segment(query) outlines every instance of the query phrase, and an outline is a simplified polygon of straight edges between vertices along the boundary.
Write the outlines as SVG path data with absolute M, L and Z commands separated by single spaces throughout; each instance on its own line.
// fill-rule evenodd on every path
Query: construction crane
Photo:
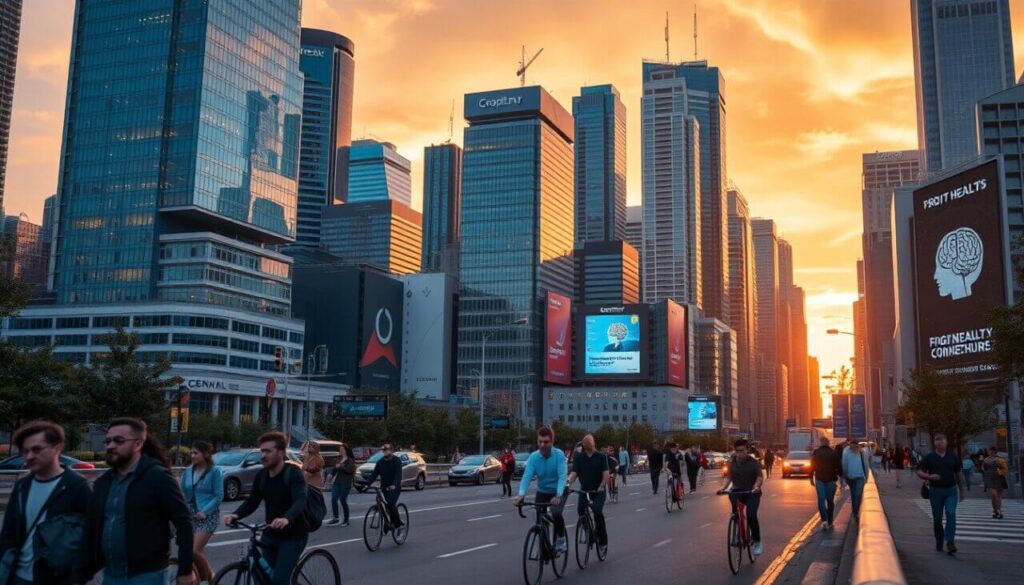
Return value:
M 526 69 L 534 62 L 544 49 L 542 48 L 527 61 L 526 56 L 525 44 L 522 48 L 522 57 L 519 64 L 520 66 L 516 73 L 516 74 L 520 79 L 521 83 L 521 87 L 525 87 L 526 77 Z

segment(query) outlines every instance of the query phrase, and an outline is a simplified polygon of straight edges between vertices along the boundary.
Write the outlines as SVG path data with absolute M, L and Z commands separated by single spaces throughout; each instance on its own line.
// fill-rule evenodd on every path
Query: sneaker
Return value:
M 754 542 L 753 547 L 753 553 L 755 557 L 756 557 L 760 556 L 763 552 L 762 544 L 758 541 L 759 542 Z
M 399 540 L 404 540 L 407 534 L 407 527 L 403 525 L 397 529 L 396 534 Z
M 829 527 L 829 525 L 827 521 L 822 521 L 821 524 L 821 530 L 823 531 L 827 531 Z
M 567 541 L 565 537 L 560 537 L 556 539 L 555 548 L 555 552 L 556 556 L 560 556 L 566 554 L 568 551 Z
M 828 528 L 830 531 L 834 530 L 834 524 L 831 522 L 828 523 Z
M 947 552 L 950 556 L 954 555 L 957 551 L 958 550 L 954 543 L 948 543 L 946 547 Z
M 692 489 L 688 492 L 691 494 L 696 493 L 696 489 Z
M 607 555 L 608 544 L 603 544 L 599 546 L 600 557 L 606 557 Z
M 330 526 L 338 525 L 340 522 L 338 518 L 334 518 L 330 520 L 326 523 L 326 524 Z
M 347 527 L 350 525 L 348 521 L 345 521 L 340 524 L 341 527 Z

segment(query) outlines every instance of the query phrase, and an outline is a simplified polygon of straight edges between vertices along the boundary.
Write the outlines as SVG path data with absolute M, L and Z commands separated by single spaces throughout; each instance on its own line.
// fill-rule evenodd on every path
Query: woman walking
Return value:
M 855 520 L 859 520 L 859 516 L 865 483 L 869 473 L 870 466 L 867 460 L 867 455 L 862 449 L 860 444 L 852 441 L 850 445 L 844 452 L 841 460 L 843 478 L 850 491 L 852 506 L 852 515 Z
M 997 449 L 993 447 L 988 450 L 988 455 L 983 462 L 984 468 L 983 478 L 986 489 L 990 493 L 993 511 L 993 519 L 1004 519 L 1001 508 L 1002 500 L 1002 493 L 1008 486 L 1007 476 L 1008 472 L 1008 467 L 1006 461 L 999 457 Z
M 193 553 L 194 563 L 200 582 L 209 582 L 213 576 L 213 571 L 204 553 L 204 549 L 219 525 L 220 517 L 219 507 L 223 499 L 224 482 L 221 471 L 213 462 L 213 451 L 210 443 L 203 441 L 196 441 L 191 448 L 191 466 L 186 469 L 182 476 L 181 483 L 184 494 L 189 504 L 192 516 L 193 532 Z
M 316 488 L 322 490 L 324 486 L 324 479 L 323 472 L 325 465 L 325 461 L 320 452 L 319 444 L 311 441 L 306 444 L 307 453 L 303 461 L 303 470 L 308 485 Z
M 349 524 L 349 508 L 347 500 L 353 484 L 356 468 L 354 456 L 351 447 L 347 444 L 342 444 L 340 458 L 332 469 L 333 480 L 331 501 L 332 505 L 333 519 L 328 522 L 329 526 L 339 524 L 339 516 L 338 505 L 341 504 L 344 514 L 341 526 L 346 528 Z
M 963 471 L 967 490 L 970 491 L 972 480 L 973 471 L 975 466 L 973 458 L 968 452 L 962 459 Z
M 514 473 L 516 464 L 515 457 L 512 451 L 511 445 L 507 444 L 499 460 L 502 465 L 502 474 L 501 479 L 503 491 L 502 497 L 506 496 L 511 497 L 514 495 L 512 491 L 511 480 Z

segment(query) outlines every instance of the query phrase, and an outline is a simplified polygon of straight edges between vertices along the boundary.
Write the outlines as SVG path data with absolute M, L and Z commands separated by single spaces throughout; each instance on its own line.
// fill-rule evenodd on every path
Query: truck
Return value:
M 796 427 L 787 429 L 787 451 L 812 451 L 819 446 L 821 437 L 826 437 L 831 440 L 831 433 L 826 429 L 807 427 Z

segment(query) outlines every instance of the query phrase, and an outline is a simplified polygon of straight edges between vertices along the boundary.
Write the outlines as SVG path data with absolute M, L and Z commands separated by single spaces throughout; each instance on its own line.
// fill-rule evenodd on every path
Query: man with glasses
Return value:
M 108 425 L 106 437 L 106 461 L 111 468 L 96 480 L 87 521 L 84 542 L 85 581 L 102 569 L 104 585 L 163 585 L 167 583 L 172 523 L 176 531 L 178 568 L 177 585 L 193 585 L 192 566 L 193 535 L 190 510 L 178 483 L 173 476 L 167 461 L 154 437 L 148 435 L 146 422 L 132 418 L 114 418 Z
M 371 486 L 379 477 L 386 504 L 387 512 L 395 529 L 399 540 L 404 540 L 406 529 L 397 508 L 398 501 L 401 495 L 402 470 L 403 466 L 400 458 L 394 455 L 391 444 L 386 444 L 382 446 L 383 457 L 377 461 L 368 482 Z
M 555 551 L 557 555 L 567 554 L 567 544 L 565 520 L 563 516 L 564 506 L 563 498 L 567 482 L 567 459 L 563 451 L 553 448 L 554 433 L 549 427 L 542 427 L 537 432 L 537 440 L 538 450 L 533 452 L 527 460 L 523 476 L 519 486 L 519 495 L 513 501 L 514 505 L 520 505 L 533 479 L 537 477 L 537 488 L 534 501 L 541 504 L 550 503 L 549 511 L 554 521 L 556 532 Z

